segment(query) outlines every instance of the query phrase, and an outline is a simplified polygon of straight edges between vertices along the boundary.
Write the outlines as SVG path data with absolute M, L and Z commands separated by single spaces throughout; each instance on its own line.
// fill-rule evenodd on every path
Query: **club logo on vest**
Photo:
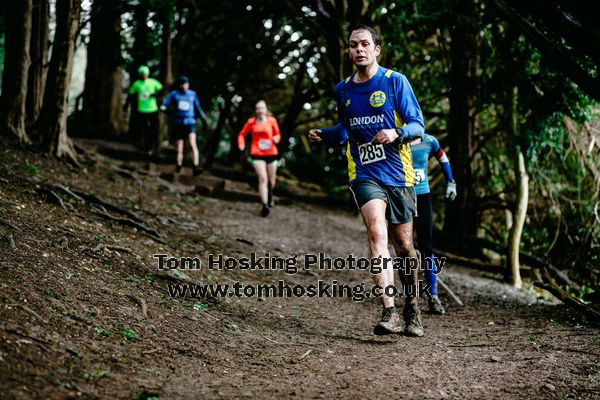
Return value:
M 376 107 L 374 108 L 380 107 L 384 104 L 386 100 L 386 96 L 384 92 L 380 91 L 374 91 L 370 96 L 369 101 L 372 107 Z
M 346 107 L 350 107 L 349 106 L 351 102 L 350 98 L 349 100 L 348 98 L 345 104 Z

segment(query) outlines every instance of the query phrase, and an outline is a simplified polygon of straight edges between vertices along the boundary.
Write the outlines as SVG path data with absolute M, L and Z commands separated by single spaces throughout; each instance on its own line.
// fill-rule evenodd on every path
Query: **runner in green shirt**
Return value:
M 155 79 L 149 77 L 149 68 L 144 65 L 138 68 L 139 79 L 134 82 L 131 86 L 127 100 L 123 108 L 126 113 L 130 104 L 137 104 L 137 107 L 132 107 L 132 112 L 131 117 L 135 119 L 134 125 L 138 138 L 142 140 L 145 148 L 151 153 L 157 149 L 159 140 L 158 109 L 157 98 L 164 86 Z

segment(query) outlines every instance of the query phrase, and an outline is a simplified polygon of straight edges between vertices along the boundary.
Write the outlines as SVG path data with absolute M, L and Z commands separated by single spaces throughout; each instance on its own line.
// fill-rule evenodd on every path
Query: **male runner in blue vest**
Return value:
M 441 272 L 433 252 L 432 234 L 433 228 L 433 221 L 432 204 L 428 176 L 428 161 L 432 155 L 436 158 L 441 167 L 447 183 L 445 198 L 453 201 L 457 195 L 456 183 L 453 178 L 449 159 L 434 136 L 425 133 L 423 138 L 411 142 L 411 150 L 416 183 L 415 189 L 417 197 L 417 215 L 414 223 L 417 234 L 418 247 L 421 253 L 421 265 L 424 270 L 426 281 L 429 286 L 428 299 L 428 307 L 431 314 L 444 315 L 445 310 L 437 294 L 437 275 Z M 319 134 L 316 141 L 324 141 L 331 145 L 344 144 L 348 141 L 348 135 L 343 125 L 339 123 L 333 127 L 315 130 Z
M 379 66 L 377 59 L 381 51 L 381 42 L 377 33 L 369 26 L 359 25 L 352 31 L 348 41 L 348 54 L 358 71 L 338 84 L 335 91 L 340 121 L 348 133 L 347 153 L 350 188 L 359 207 L 368 232 L 369 256 L 373 259 L 390 259 L 387 221 L 394 236 L 394 246 L 398 257 L 417 259 L 413 244 L 413 219 L 416 213 L 415 175 L 412 162 L 410 147 L 407 143 L 411 140 L 422 137 L 424 129 L 422 112 L 406 76 Z M 423 330 L 417 299 L 417 269 L 412 269 L 406 276 L 400 268 L 400 278 L 413 295 L 407 295 L 403 314 L 405 322 L 404 333 L 411 336 L 423 336 Z M 378 335 L 402 332 L 400 319 L 395 307 L 394 298 L 383 295 L 384 308 L 381 320 L 375 327 L 374 333 Z M 375 283 L 382 288 L 394 284 L 394 274 L 391 265 L 374 276 Z M 317 143 L 327 134 L 320 130 L 310 130 L 309 139 Z
M 184 157 L 183 153 L 184 147 L 184 140 L 188 138 L 192 151 L 194 171 L 195 176 L 201 173 L 202 169 L 199 165 L 199 154 L 196 141 L 196 118 L 200 118 L 205 132 L 207 125 L 207 119 L 205 114 L 201 107 L 195 91 L 189 90 L 189 79 L 185 76 L 181 76 L 178 80 L 178 89 L 170 92 L 165 99 L 160 109 L 170 114 L 172 119 L 172 137 L 176 141 L 177 155 L 177 159 L 176 172 L 180 172 L 182 167 Z

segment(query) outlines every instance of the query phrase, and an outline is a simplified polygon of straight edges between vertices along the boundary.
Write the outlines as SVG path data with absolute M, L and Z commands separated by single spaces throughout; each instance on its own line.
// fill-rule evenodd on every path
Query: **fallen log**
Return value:
M 538 281 L 534 282 L 534 286 L 546 290 L 566 305 L 583 314 L 591 318 L 593 323 L 600 324 L 600 312 L 573 297 L 567 292 L 553 282 L 547 269 L 544 270 L 543 281 Z
M 503 244 L 498 243 L 482 238 L 466 235 L 452 235 L 439 230 L 434 230 L 434 238 L 438 238 L 437 243 L 444 243 L 440 246 L 441 250 L 462 248 L 471 250 L 474 248 L 491 250 L 505 257 L 508 253 L 507 247 Z M 556 280 L 567 286 L 576 290 L 581 290 L 580 285 L 573 281 L 561 270 L 547 261 L 541 259 L 531 254 L 524 252 L 520 252 L 519 257 L 522 263 L 536 269 L 542 271 L 545 267 Z M 502 273 L 506 273 L 503 269 Z
M 437 279 L 437 280 L 439 284 L 443 287 L 454 300 L 455 302 L 461 306 L 464 306 L 463 302 L 461 300 L 449 287 L 439 276 Z
M 500 274 L 504 274 L 505 270 L 500 264 L 496 264 L 475 259 L 461 256 L 456 254 L 443 251 L 436 251 L 435 254 L 439 257 L 445 257 L 449 261 L 454 264 L 463 266 L 485 272 L 495 273 Z

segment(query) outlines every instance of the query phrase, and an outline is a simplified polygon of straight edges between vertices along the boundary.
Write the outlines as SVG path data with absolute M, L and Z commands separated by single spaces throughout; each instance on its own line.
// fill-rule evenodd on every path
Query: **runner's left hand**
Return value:
M 370 143 L 392 144 L 399 136 L 395 129 L 383 129 L 378 132 L 373 138 Z
M 447 187 L 445 198 L 450 200 L 453 201 L 457 197 L 457 193 L 456 184 L 453 180 L 452 182 L 448 182 Z

